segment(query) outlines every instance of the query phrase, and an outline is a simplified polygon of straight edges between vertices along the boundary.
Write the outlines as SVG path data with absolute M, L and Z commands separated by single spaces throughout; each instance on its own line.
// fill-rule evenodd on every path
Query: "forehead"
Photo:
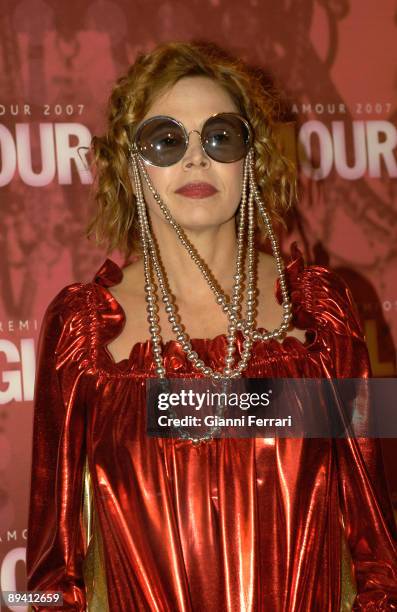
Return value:
M 147 112 L 144 119 L 157 115 L 169 115 L 183 122 L 200 122 L 206 119 L 211 115 L 220 112 L 238 112 L 238 108 L 227 91 L 219 84 L 215 81 L 207 77 L 196 76 L 192 77 L 185 77 L 176 82 L 174 85 L 156 98 Z

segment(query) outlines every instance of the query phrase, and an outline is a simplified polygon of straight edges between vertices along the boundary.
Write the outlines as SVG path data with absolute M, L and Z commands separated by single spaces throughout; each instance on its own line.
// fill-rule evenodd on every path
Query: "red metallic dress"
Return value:
M 223 438 L 196 446 L 183 439 L 149 438 L 145 432 L 145 385 L 147 377 L 155 375 L 150 341 L 135 343 L 128 358 L 116 363 L 105 346 L 122 331 L 126 315 L 108 288 L 121 282 L 122 268 L 107 258 L 92 282 L 67 285 L 48 306 L 41 329 L 34 406 L 33 454 L 27 556 L 28 590 L 33 591 L 63 591 L 64 610 L 188 612 L 192 611 L 267 612 L 336 612 L 340 610 L 397 611 L 397 563 L 396 528 L 383 469 L 379 440 L 317 439 Z M 292 302 L 294 326 L 307 330 L 305 343 L 293 337 L 256 343 L 246 377 L 366 377 L 371 376 L 367 350 L 349 291 L 339 276 L 320 266 L 306 266 L 295 242 L 286 271 Z M 168 376 L 199 377 L 175 340 L 162 346 Z M 194 348 L 205 362 L 218 370 L 223 363 L 226 345 L 225 334 L 211 339 L 193 339 Z M 242 351 L 242 337 L 239 331 L 237 356 Z M 280 288 L 277 280 L 276 297 L 281 302 Z

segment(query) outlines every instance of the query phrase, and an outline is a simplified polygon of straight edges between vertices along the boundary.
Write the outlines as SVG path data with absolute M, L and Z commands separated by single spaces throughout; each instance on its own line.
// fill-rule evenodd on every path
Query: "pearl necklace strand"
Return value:
M 169 210 L 153 186 L 138 153 L 131 151 L 129 168 L 136 188 L 138 217 L 144 258 L 144 273 L 148 320 L 157 377 L 165 379 L 166 371 L 162 361 L 162 353 L 157 300 L 154 283 L 152 282 L 153 270 L 156 275 L 169 321 L 178 342 L 195 368 L 215 381 L 240 377 L 242 372 L 247 368 L 251 355 L 252 344 L 256 340 L 266 340 L 283 336 L 287 330 L 292 316 L 291 305 L 286 286 L 283 261 L 280 255 L 278 243 L 273 231 L 269 215 L 261 199 L 254 177 L 254 152 L 252 147 L 245 158 L 243 185 L 237 243 L 236 271 L 231 299 L 219 289 L 206 265 L 200 258 L 181 228 L 173 218 Z M 191 258 L 199 268 L 219 304 L 229 319 L 225 365 L 223 372 L 215 371 L 204 363 L 193 349 L 188 335 L 184 332 L 171 297 L 168 291 L 148 221 L 138 164 L 154 198 Z M 254 267 L 255 260 L 254 245 L 255 215 L 254 202 L 256 202 L 270 239 L 280 281 L 283 310 L 283 320 L 279 327 L 271 332 L 260 332 L 254 328 L 254 316 L 256 293 Z M 247 204 L 247 181 L 251 184 L 248 200 L 248 277 L 246 305 L 246 318 L 242 319 L 238 317 L 242 298 L 241 288 L 245 230 L 245 219 Z M 235 337 L 238 329 L 242 331 L 245 338 L 240 362 L 234 367 Z

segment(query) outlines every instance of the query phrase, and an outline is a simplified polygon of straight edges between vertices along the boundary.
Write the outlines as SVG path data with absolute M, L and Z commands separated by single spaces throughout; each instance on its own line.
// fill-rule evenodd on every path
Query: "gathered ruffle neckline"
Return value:
M 93 284 L 100 288 L 100 293 L 103 299 L 97 304 L 97 314 L 99 318 L 100 338 L 105 357 L 115 367 L 134 366 L 145 369 L 153 369 L 154 365 L 150 339 L 139 341 L 133 344 L 128 357 L 116 362 L 106 346 L 121 333 L 126 321 L 126 315 L 122 306 L 108 289 L 120 283 L 123 277 L 123 268 L 108 257 L 93 277 Z M 303 256 L 295 240 L 290 247 L 290 260 L 285 266 L 285 275 L 292 304 L 293 326 L 299 329 L 305 329 L 310 337 L 303 342 L 293 336 L 286 335 L 282 340 L 272 339 L 266 342 L 258 341 L 254 343 L 253 359 L 265 359 L 269 352 L 281 353 L 295 351 L 302 353 L 315 346 L 317 338 L 314 318 L 306 313 L 303 307 L 302 279 L 305 268 Z M 192 348 L 212 367 L 223 363 L 227 344 L 226 332 L 211 338 L 190 338 Z M 178 341 L 172 339 L 161 343 L 164 364 L 177 372 L 178 369 L 195 371 Z M 244 337 L 241 331 L 236 332 L 236 357 L 242 354 Z M 279 303 L 283 303 L 279 278 L 277 278 L 275 285 L 275 296 Z M 263 328 L 259 328 L 260 332 L 267 331 Z

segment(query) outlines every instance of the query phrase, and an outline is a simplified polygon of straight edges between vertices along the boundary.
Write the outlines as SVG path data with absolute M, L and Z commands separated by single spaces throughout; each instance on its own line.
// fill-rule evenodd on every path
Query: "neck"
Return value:
M 171 291 L 177 300 L 188 301 L 193 300 L 195 304 L 204 303 L 208 300 L 210 290 L 204 277 L 173 229 L 168 223 L 154 223 L 152 226 L 160 257 L 168 282 Z M 220 226 L 198 230 L 184 230 L 185 235 L 220 286 L 223 291 L 230 294 L 233 283 L 237 253 L 237 242 L 234 217 Z

